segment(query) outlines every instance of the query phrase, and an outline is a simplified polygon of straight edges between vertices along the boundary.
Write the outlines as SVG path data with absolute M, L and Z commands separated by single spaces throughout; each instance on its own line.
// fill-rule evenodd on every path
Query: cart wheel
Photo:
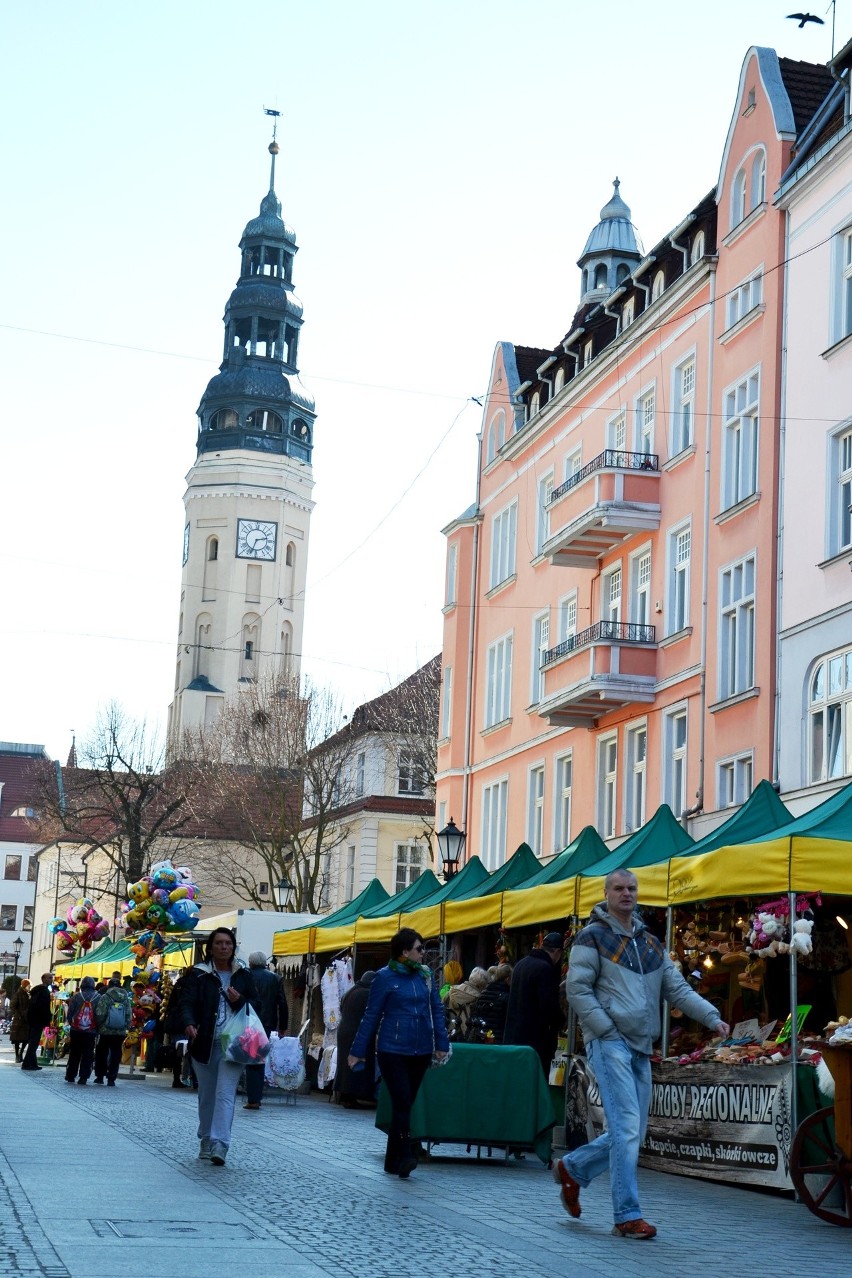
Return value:
M 799 1126 L 793 1141 L 790 1157 L 790 1174 L 795 1189 L 809 1210 L 819 1218 L 833 1224 L 848 1227 L 852 1226 L 852 1160 L 835 1146 L 832 1106 L 811 1113 Z

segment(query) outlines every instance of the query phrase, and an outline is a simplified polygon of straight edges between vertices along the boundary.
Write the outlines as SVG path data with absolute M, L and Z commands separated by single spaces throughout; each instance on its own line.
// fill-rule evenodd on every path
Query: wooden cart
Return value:
M 792 1145 L 790 1159 L 790 1176 L 798 1195 L 813 1214 L 830 1223 L 848 1227 L 852 1226 L 852 1045 L 847 1047 L 824 1044 L 819 1048 L 835 1082 L 834 1105 L 811 1113 L 798 1127 Z

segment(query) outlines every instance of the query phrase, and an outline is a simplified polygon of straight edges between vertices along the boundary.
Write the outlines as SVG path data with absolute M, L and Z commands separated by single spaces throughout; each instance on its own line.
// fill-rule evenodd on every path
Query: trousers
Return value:
M 227 1147 L 230 1143 L 237 1088 L 242 1072 L 242 1066 L 224 1061 L 218 1038 L 214 1038 L 209 1062 L 205 1064 L 195 1059 L 192 1063 L 198 1082 L 198 1138 L 222 1143 Z
M 382 1077 L 390 1095 L 392 1113 L 385 1158 L 385 1171 L 397 1172 L 399 1162 L 403 1154 L 407 1153 L 411 1121 L 411 1111 L 424 1076 L 431 1063 L 431 1054 L 411 1056 L 379 1051 L 377 1057 Z
M 118 1075 L 121 1059 L 124 1038 L 124 1034 L 108 1034 L 102 1032 L 99 1037 L 95 1051 L 95 1063 L 94 1070 L 96 1078 L 102 1079 L 106 1078 L 108 1082 L 114 1083 Z
M 79 1081 L 85 1083 L 88 1079 L 92 1069 L 95 1051 L 96 1036 L 93 1032 L 71 1029 L 69 1035 L 69 1046 L 65 1077 L 69 1081 L 73 1081 L 79 1076 Z
M 608 1128 L 593 1141 L 571 1152 L 563 1158 L 564 1165 L 574 1179 L 584 1187 L 609 1167 L 614 1220 L 617 1224 L 640 1218 L 637 1169 L 640 1149 L 646 1133 L 651 1096 L 651 1075 L 650 1058 L 633 1050 L 621 1037 L 612 1039 L 592 1039 L 587 1045 L 587 1056 L 597 1081 Z

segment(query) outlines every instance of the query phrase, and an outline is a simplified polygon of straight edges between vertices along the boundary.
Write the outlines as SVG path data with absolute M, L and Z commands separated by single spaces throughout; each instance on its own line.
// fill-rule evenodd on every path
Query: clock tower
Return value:
M 226 700 L 263 675 L 276 672 L 298 674 L 302 642 L 307 551 L 313 487 L 312 456 L 315 415 L 314 402 L 298 378 L 298 349 L 303 310 L 293 291 L 292 274 L 297 248 L 294 231 L 284 223 L 275 189 L 275 165 L 279 147 L 272 137 L 270 188 L 242 235 L 240 276 L 224 310 L 224 354 L 219 373 L 209 382 L 198 409 L 197 458 L 187 477 L 180 616 L 174 695 L 168 714 L 171 753 L 179 753 L 182 732 L 212 724 Z

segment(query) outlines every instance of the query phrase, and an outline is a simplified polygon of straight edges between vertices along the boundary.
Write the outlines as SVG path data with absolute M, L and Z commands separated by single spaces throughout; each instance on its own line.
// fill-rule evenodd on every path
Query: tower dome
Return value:
M 613 195 L 600 211 L 600 219 L 589 235 L 578 263 L 582 271 L 581 304 L 606 298 L 642 259 L 644 250 L 631 220 L 631 210 L 620 194 L 620 180 L 616 178 L 613 184 Z

